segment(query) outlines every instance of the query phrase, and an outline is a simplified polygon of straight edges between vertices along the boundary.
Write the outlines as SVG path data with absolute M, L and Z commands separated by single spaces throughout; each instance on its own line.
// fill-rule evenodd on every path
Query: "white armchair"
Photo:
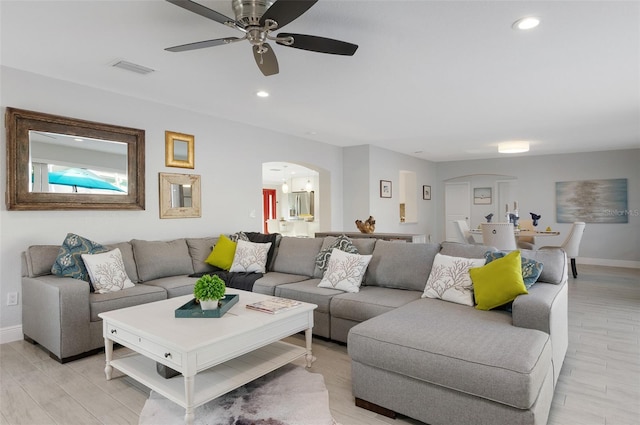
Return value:
M 563 248 L 570 260 L 573 277 L 577 279 L 577 272 L 576 259 L 579 254 L 579 246 L 586 226 L 585 222 L 574 222 L 567 237 L 559 248 Z M 546 246 L 539 249 L 552 248 L 558 248 L 554 246 Z

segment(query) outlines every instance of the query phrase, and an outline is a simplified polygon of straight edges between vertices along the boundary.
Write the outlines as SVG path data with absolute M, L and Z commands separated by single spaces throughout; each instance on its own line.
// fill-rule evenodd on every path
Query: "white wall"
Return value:
M 376 233 L 433 234 L 435 223 L 435 201 L 422 199 L 422 185 L 431 185 L 434 192 L 436 169 L 434 163 L 371 145 L 344 148 L 344 214 L 343 218 L 344 228 L 334 226 L 332 230 L 353 232 L 358 230 L 354 223 L 356 219 L 365 220 L 370 214 L 376 219 Z M 415 172 L 417 183 L 416 193 L 417 201 L 417 223 L 400 223 L 399 206 L 400 202 L 399 177 L 402 170 Z M 380 198 L 380 180 L 392 181 L 392 198 Z
M 483 160 L 444 162 L 436 163 L 439 189 L 435 191 L 438 217 L 438 228 L 437 242 L 443 239 L 444 214 L 443 189 L 445 180 L 457 177 L 478 174 L 498 174 L 514 176 L 518 179 L 517 187 L 520 216 L 528 218 L 531 211 L 542 215 L 541 223 L 545 226 L 550 226 L 566 235 L 572 224 L 558 224 L 555 220 L 555 182 L 600 179 L 628 178 L 628 194 L 629 222 L 625 224 L 588 223 L 581 244 L 578 262 L 609 265 L 640 267 L 640 166 L 640 149 L 546 156 L 525 156 Z M 544 243 L 550 245 L 556 245 L 562 242 L 564 236 L 545 238 Z
M 0 330 L 21 325 L 21 306 L 6 307 L 7 292 L 20 292 L 20 253 L 31 244 L 60 244 L 69 231 L 102 243 L 108 243 L 132 239 L 165 240 L 180 237 L 195 237 L 215 235 L 243 230 L 258 231 L 262 229 L 262 163 L 269 161 L 287 161 L 311 164 L 325 171 L 322 182 L 323 192 L 328 198 L 322 200 L 322 220 L 327 226 L 342 227 L 342 149 L 337 147 L 218 119 L 193 112 L 24 72 L 2 66 L 0 76 L 2 117 L 7 106 L 94 121 L 144 129 L 146 134 L 146 211 L 7 211 L 3 201 L 0 209 Z M 158 172 L 197 174 L 202 176 L 202 218 L 159 220 Z M 195 135 L 195 169 L 165 168 L 164 134 L 165 129 Z M 6 135 L 3 127 L 0 164 L 6 164 Z M 6 167 L 2 166 L 0 175 L 3 192 L 6 186 Z

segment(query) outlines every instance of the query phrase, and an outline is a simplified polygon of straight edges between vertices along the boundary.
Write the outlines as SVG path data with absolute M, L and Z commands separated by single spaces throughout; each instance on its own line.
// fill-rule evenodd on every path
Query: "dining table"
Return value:
M 516 238 L 523 237 L 531 237 L 552 236 L 559 236 L 561 232 L 557 231 L 541 231 L 521 230 L 517 229 L 513 231 Z M 478 235 L 482 236 L 482 229 L 470 229 L 470 233 L 474 235 Z

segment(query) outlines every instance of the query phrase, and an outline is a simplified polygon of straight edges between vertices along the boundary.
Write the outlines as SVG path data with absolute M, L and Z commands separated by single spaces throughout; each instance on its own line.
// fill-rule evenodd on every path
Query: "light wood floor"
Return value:
M 556 390 L 548 425 L 640 425 L 640 270 L 587 266 L 579 266 L 579 277 L 569 281 L 569 349 Z M 103 372 L 104 355 L 97 355 L 63 365 L 52 360 L 38 347 L 22 341 L 0 345 L 0 424 L 67 424 L 71 425 L 110 424 L 137 424 L 139 414 L 148 395 L 147 390 L 127 377 L 106 381 Z M 329 391 L 331 409 L 336 420 L 343 425 L 421 424 L 408 418 L 392 420 L 355 407 L 351 393 L 350 362 L 344 345 L 314 340 L 315 361 L 312 371 L 323 374 Z M 302 345 L 304 340 L 296 335 L 289 341 Z M 115 356 L 126 355 L 129 351 L 123 348 L 116 351 Z

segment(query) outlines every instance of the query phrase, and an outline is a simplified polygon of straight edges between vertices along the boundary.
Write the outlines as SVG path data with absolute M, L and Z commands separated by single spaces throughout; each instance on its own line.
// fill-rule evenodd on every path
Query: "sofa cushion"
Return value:
M 211 253 L 214 247 L 217 242 L 218 238 L 214 237 L 206 237 L 204 238 L 187 238 L 186 241 L 193 266 L 194 273 L 202 273 L 215 271 L 219 269 L 205 262 L 206 260 Z
M 252 291 L 258 293 L 269 295 L 274 295 L 276 287 L 283 284 L 292 283 L 308 280 L 309 276 L 300 275 L 285 273 L 281 273 L 272 271 L 265 274 L 259 279 L 254 284 Z
M 155 279 L 144 283 L 146 285 L 161 288 L 166 292 L 168 298 L 172 298 L 185 295 L 193 295 L 194 287 L 197 278 L 194 278 L 181 275 L 179 276 L 172 276 Z
M 178 239 L 171 241 L 153 241 L 137 240 L 135 239 L 131 241 L 133 249 L 140 281 L 144 282 L 163 277 L 181 275 L 188 275 L 193 273 L 193 266 L 186 241 L 185 239 Z
M 425 287 L 422 297 L 434 298 L 470 306 L 474 306 L 473 290 L 473 286 L 469 272 L 470 268 L 483 266 L 486 260 L 482 259 L 449 256 L 438 253 L 435 257 L 432 268 Z
M 529 409 L 537 398 L 544 380 L 551 367 L 551 343 L 548 334 L 537 330 L 520 328 L 512 325 L 510 314 L 500 311 L 482 311 L 464 305 L 449 303 L 434 299 L 424 298 L 370 319 L 353 327 L 349 333 L 347 346 L 350 357 L 357 362 L 472 395 L 512 406 L 521 409 Z
M 118 248 L 121 253 L 125 267 L 126 272 L 128 276 L 133 283 L 139 283 L 139 278 L 132 245 L 128 242 L 122 242 L 118 243 L 105 245 L 109 250 L 111 250 Z
M 534 260 L 543 264 L 544 266 L 538 280 L 543 282 L 557 284 L 563 283 L 567 278 L 567 269 L 566 252 L 561 248 L 550 247 L 537 250 L 533 250 L 521 249 L 521 257 Z
M 91 254 L 109 251 L 106 247 L 98 243 L 72 233 L 68 233 L 60 247 L 55 261 L 51 269 L 51 274 L 83 280 L 89 282 L 92 293 L 94 289 L 90 282 L 90 279 L 87 270 L 81 257 L 82 254 Z
M 60 245 L 33 245 L 28 247 L 23 256 L 24 261 L 23 266 L 22 275 L 26 277 L 35 277 L 52 274 L 52 267 L 58 255 L 60 249 Z
M 167 299 L 167 294 L 165 290 L 161 288 L 142 284 L 138 284 L 133 287 L 121 291 L 111 292 L 103 294 L 92 293 L 89 298 L 90 320 L 92 322 L 101 320 L 98 316 L 100 313 L 162 300 Z
M 334 296 L 331 300 L 330 311 L 332 317 L 361 322 L 382 314 L 406 304 L 412 301 L 419 299 L 422 293 L 420 291 L 402 290 L 381 287 L 369 286 L 363 286 L 358 293 L 345 293 Z
M 484 310 L 489 310 L 513 301 L 519 295 L 523 295 L 528 293 L 523 281 L 521 259 L 520 252 L 516 250 L 481 267 L 469 269 L 469 271 L 473 284 L 477 309 Z
M 95 292 L 100 293 L 114 292 L 133 287 L 134 285 L 127 275 L 121 253 L 119 249 L 115 249 L 104 253 L 94 254 L 82 254 L 81 256 L 84 262 L 94 288 Z
M 364 285 L 378 286 L 423 291 L 431 269 L 434 258 L 440 249 L 440 244 L 425 244 L 403 243 L 380 240 L 375 245 L 372 258 L 367 270 Z
M 259 273 L 265 273 L 268 259 L 268 253 L 272 244 L 271 242 L 265 243 L 255 243 L 242 240 L 238 240 L 233 261 L 229 271 L 232 272 Z
M 521 270 L 524 283 L 526 288 L 528 289 L 536 282 L 540 275 L 543 269 L 543 264 L 532 259 L 521 257 Z M 488 251 L 485 255 L 486 260 L 487 264 L 497 259 L 502 258 L 508 254 L 508 252 L 501 251 L 497 251 L 493 252 Z
M 225 270 L 230 270 L 235 255 L 235 251 L 237 247 L 237 243 L 221 233 L 213 249 L 205 261 L 207 263 L 215 267 Z
M 315 311 L 325 313 L 329 313 L 329 308 L 332 296 L 344 293 L 343 291 L 327 288 L 321 288 L 317 286 L 319 283 L 319 279 L 309 279 L 304 281 L 288 284 L 279 285 L 275 289 L 274 295 L 280 297 L 316 304 L 318 307 Z
M 326 288 L 332 288 L 342 290 L 346 292 L 358 292 L 367 267 L 372 257 L 371 255 L 362 255 L 345 252 L 338 248 L 334 248 L 328 262 L 326 270 L 323 277 L 318 286 Z
M 497 251 L 496 248 L 484 245 L 465 244 L 456 242 L 446 242 L 442 242 L 442 247 L 440 251 L 441 254 L 455 257 L 478 258 L 484 258 L 486 251 Z
M 319 252 L 324 239 L 318 238 L 305 238 L 283 237 L 278 250 L 278 254 L 275 260 L 273 270 L 278 272 L 309 276 L 314 276 L 315 265 L 315 257 Z

